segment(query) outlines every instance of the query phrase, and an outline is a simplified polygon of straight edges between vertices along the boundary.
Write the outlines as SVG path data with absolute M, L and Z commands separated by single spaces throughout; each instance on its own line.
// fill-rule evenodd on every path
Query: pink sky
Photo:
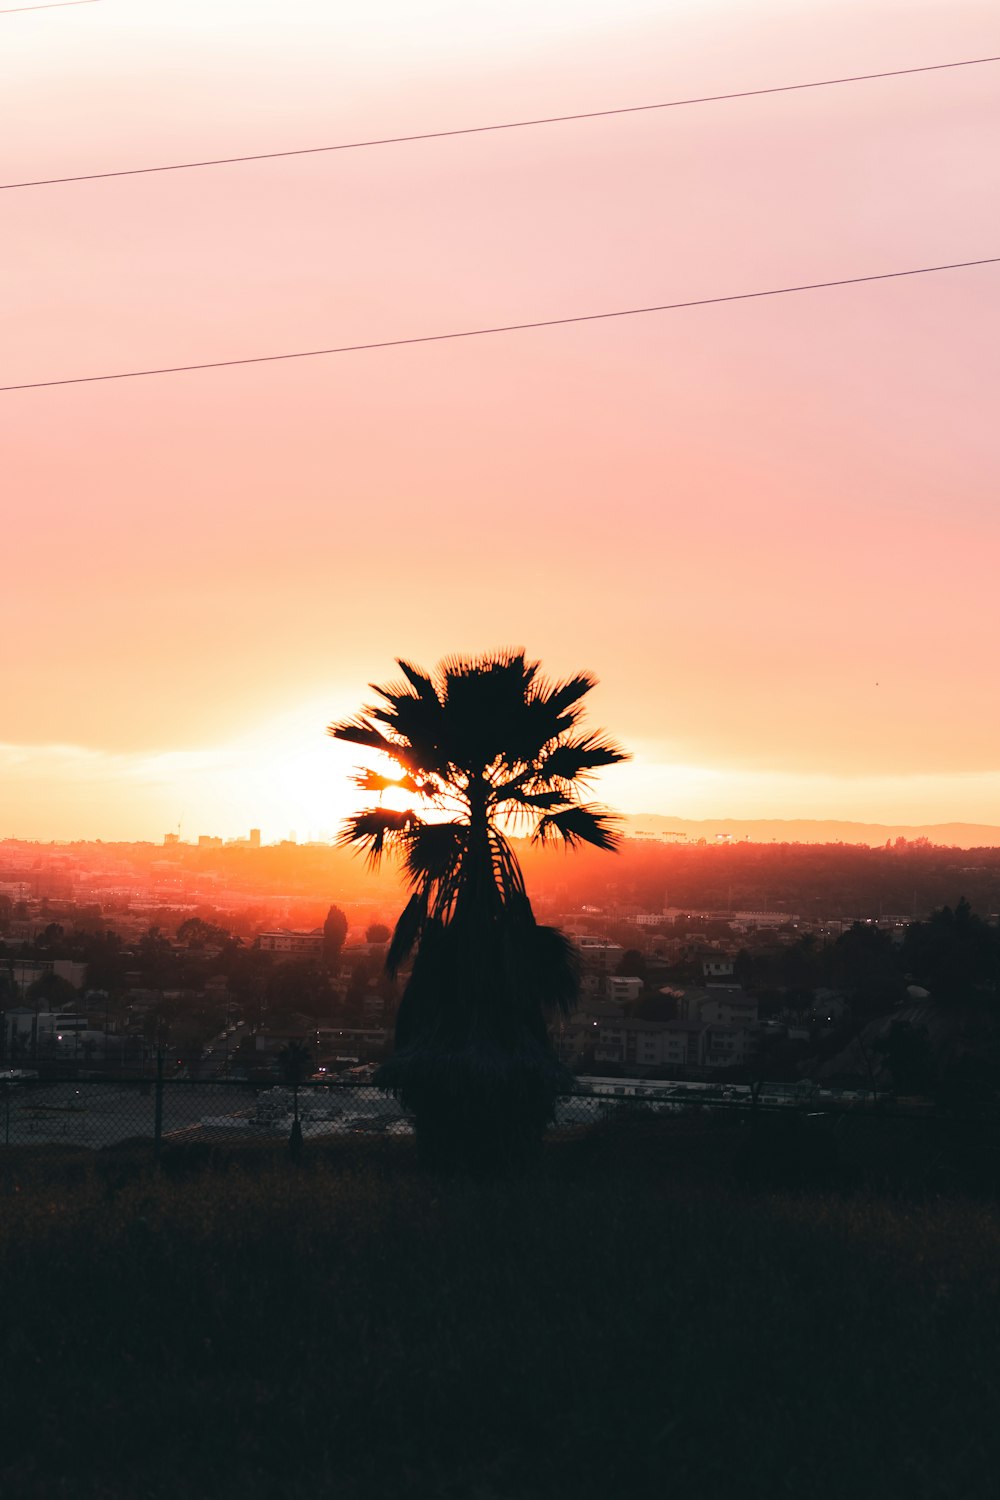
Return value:
M 155 837 L 182 818 L 189 832 L 333 828 L 351 795 L 324 722 L 355 707 L 400 653 L 430 665 L 446 652 L 520 643 L 557 673 L 587 666 L 601 677 L 593 714 L 637 754 L 604 788 L 621 808 L 694 816 L 799 816 L 1000 822 L 1000 699 L 994 690 L 999 515 L 996 408 L 1000 266 L 872 286 L 468 342 L 2 396 L 6 486 L 0 835 Z M 1000 64 L 931 75 L 488 136 L 3 194 L 3 384 L 388 338 L 859 275 L 1000 253 Z M 995 4 L 693 0 L 356 5 L 102 2 L 1 18 L 3 181 L 436 129 L 938 62 L 1000 52 Z

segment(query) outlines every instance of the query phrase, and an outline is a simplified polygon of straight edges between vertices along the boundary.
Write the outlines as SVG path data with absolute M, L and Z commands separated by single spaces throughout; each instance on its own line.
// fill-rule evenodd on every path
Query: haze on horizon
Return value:
M 693 818 L 843 818 L 885 823 L 1000 822 L 1000 701 L 992 690 L 998 541 L 996 421 L 998 267 L 462 343 L 6 395 L 4 717 L 0 732 L 0 836 L 158 838 L 164 833 L 331 832 L 353 800 L 350 755 L 323 734 L 405 655 L 430 667 L 444 654 L 518 644 L 556 675 L 586 667 L 601 679 L 590 711 L 636 758 L 602 779 L 598 794 L 621 811 Z M 393 337 L 692 298 L 988 256 L 1000 246 L 999 65 L 494 135 L 4 194 L 8 318 L 0 384 Z M 103 3 L 3 18 L 5 181 L 439 129 L 948 61 L 998 52 L 993 4 L 762 0 L 590 0 L 327 8 L 317 0 L 132 6 Z

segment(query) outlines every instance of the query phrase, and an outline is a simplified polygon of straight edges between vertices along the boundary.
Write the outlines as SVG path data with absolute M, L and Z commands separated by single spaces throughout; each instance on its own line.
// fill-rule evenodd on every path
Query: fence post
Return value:
M 154 1116 L 154 1163 L 159 1164 L 162 1139 L 163 1086 L 164 1051 L 162 1047 L 158 1047 L 156 1055 L 156 1070 Z
M 298 1081 L 293 1082 L 293 1122 L 289 1142 L 289 1155 L 293 1163 L 297 1163 L 301 1158 L 303 1141 L 298 1106 Z

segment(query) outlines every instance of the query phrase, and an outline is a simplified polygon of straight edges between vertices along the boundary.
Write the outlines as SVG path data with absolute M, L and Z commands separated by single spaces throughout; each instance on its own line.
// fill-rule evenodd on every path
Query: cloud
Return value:
M 233 837 L 260 826 L 266 838 L 330 836 L 357 800 L 348 776 L 359 755 L 351 747 L 334 744 L 326 735 L 324 706 L 310 702 L 229 743 L 158 752 L 111 752 L 73 744 L 0 745 L 0 780 L 10 789 L 0 835 L 44 839 L 156 839 L 181 824 L 185 838 L 204 832 Z M 1000 823 L 1000 772 L 894 776 L 845 776 L 776 772 L 669 761 L 654 742 L 632 744 L 635 760 L 602 774 L 594 795 L 624 813 L 660 813 L 685 818 L 828 818 L 917 824 L 953 821 Z
M 158 752 L 114 752 L 76 744 L 0 744 L 0 782 L 9 789 L 0 836 L 45 839 L 100 838 L 107 840 L 157 839 L 180 824 L 187 838 L 202 832 L 232 837 L 259 826 L 266 837 L 279 838 L 290 832 L 327 836 L 333 833 L 355 798 L 347 777 L 356 757 L 348 747 L 336 746 L 324 733 L 328 715 L 320 705 L 310 702 L 240 738 L 225 743 Z

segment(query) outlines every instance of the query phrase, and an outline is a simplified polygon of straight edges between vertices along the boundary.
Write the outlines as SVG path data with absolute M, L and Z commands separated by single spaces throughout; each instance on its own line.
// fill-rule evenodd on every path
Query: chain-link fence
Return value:
M 277 1086 L 273 1084 L 154 1077 L 142 1079 L 23 1078 L 0 1083 L 0 1146 L 8 1150 L 49 1145 L 83 1147 L 98 1150 L 131 1144 L 158 1152 L 163 1145 L 189 1140 L 234 1141 L 287 1136 L 297 1115 L 303 1138 L 371 1133 L 408 1134 L 413 1131 L 398 1104 L 379 1090 L 364 1084 Z
M 91 1151 L 130 1147 L 141 1156 L 158 1157 L 165 1146 L 194 1141 L 239 1143 L 288 1140 L 297 1119 L 303 1144 L 363 1136 L 412 1137 L 413 1124 L 397 1101 L 370 1083 L 343 1081 L 285 1086 L 269 1081 L 202 1080 L 163 1076 L 162 1070 L 146 1078 L 93 1078 L 40 1076 L 12 1070 L 0 1077 L 0 1149 L 6 1155 L 40 1147 L 84 1148 Z M 557 1099 L 552 1134 L 572 1137 L 609 1124 L 641 1124 L 678 1116 L 721 1125 L 747 1123 L 751 1118 L 797 1119 L 814 1135 L 856 1136 L 858 1128 L 879 1133 L 889 1123 L 928 1136 L 952 1128 L 949 1123 L 918 1108 L 902 1109 L 861 1092 L 822 1097 L 795 1085 L 767 1085 L 755 1091 L 686 1082 L 650 1084 L 613 1080 L 581 1080 L 578 1091 Z M 969 1126 L 975 1141 L 992 1140 L 996 1128 Z

